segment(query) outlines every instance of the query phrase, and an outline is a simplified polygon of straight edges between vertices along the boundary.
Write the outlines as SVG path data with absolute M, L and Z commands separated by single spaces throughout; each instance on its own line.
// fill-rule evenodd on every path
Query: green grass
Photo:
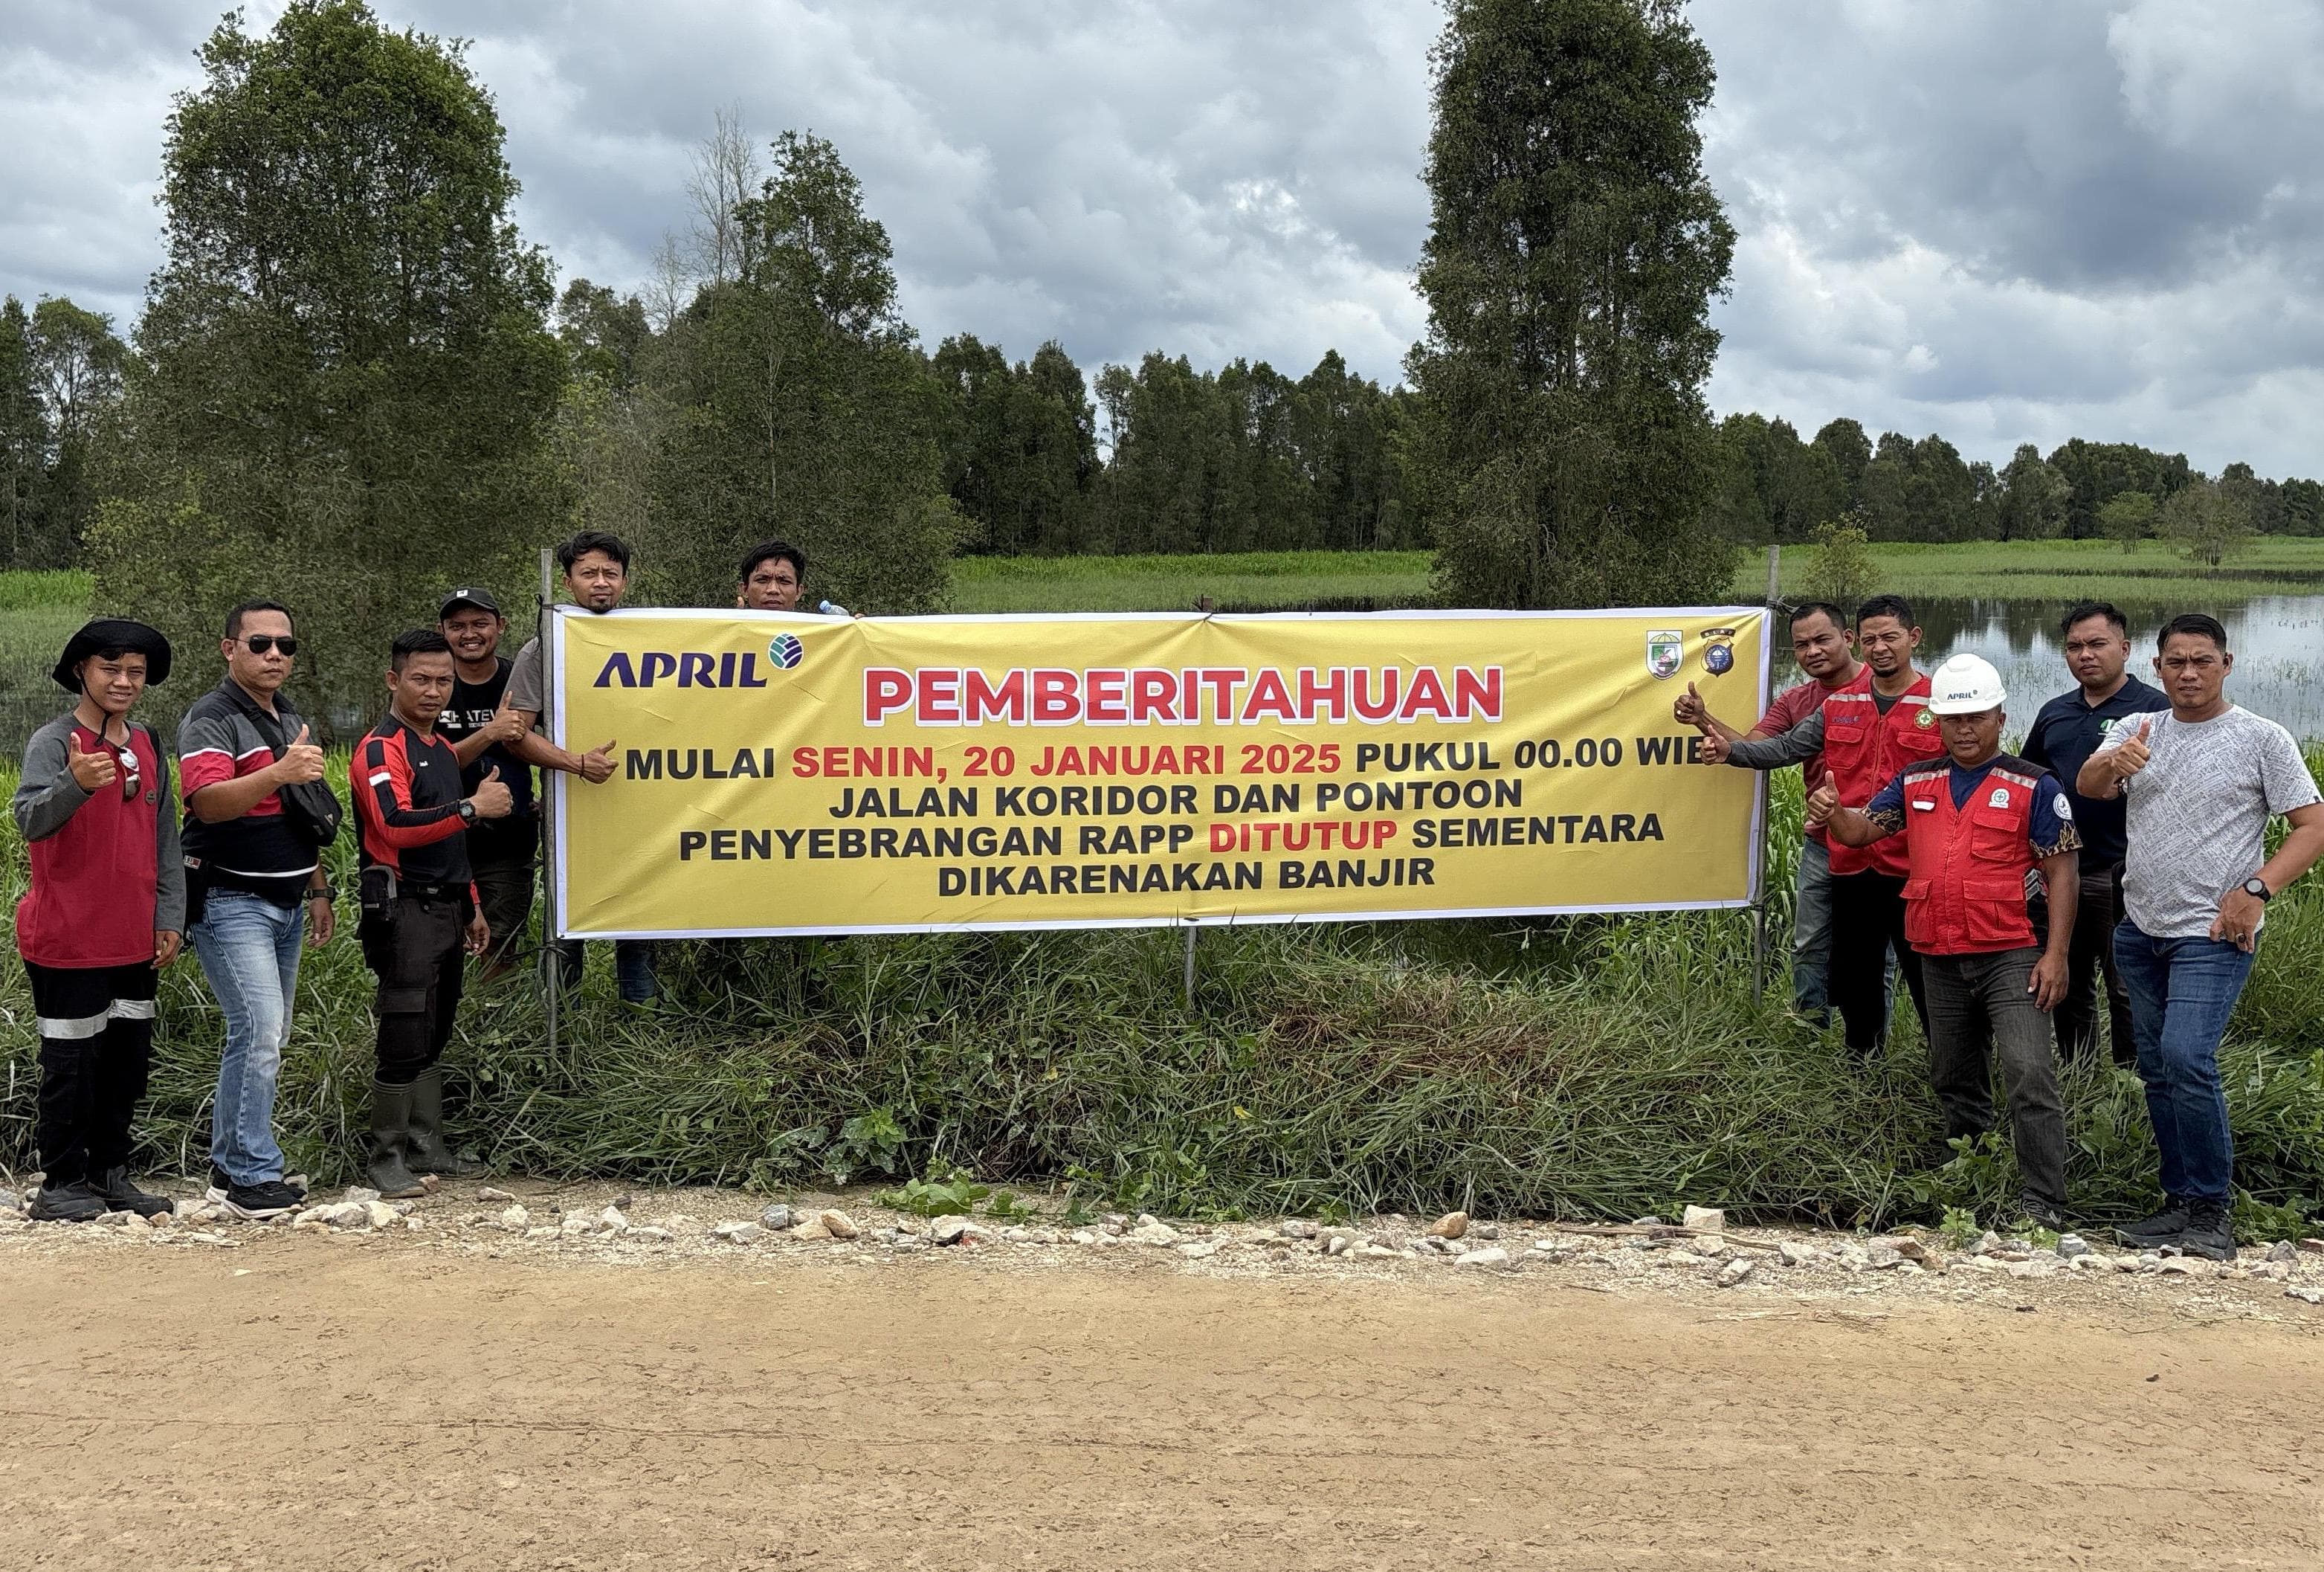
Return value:
M 1869 548 L 1881 589 L 1914 597 L 2017 597 L 2043 600 L 2107 598 L 2138 606 L 2176 600 L 2199 588 L 2206 601 L 2324 592 L 2324 539 L 2263 538 L 2215 572 L 2190 561 L 2161 542 L 2147 541 L 2134 554 L 2109 541 L 1969 542 L 1952 544 L 1876 544 Z M 1743 551 L 1731 592 L 1739 599 L 1757 604 L 1766 589 L 1766 549 Z M 1802 594 L 1817 558 L 1813 547 L 1785 546 L 1780 564 L 1784 594 Z
M 604 945 L 554 1056 L 530 991 L 512 987 L 466 1003 L 448 1062 L 456 1133 L 512 1171 L 788 1188 L 838 1177 L 1066 1186 L 1084 1202 L 1215 1216 L 1464 1207 L 1487 1214 L 1623 1218 L 1696 1200 L 1749 1216 L 1875 1225 L 1968 1208 L 1990 1220 L 2013 1193 L 2007 1152 L 1942 1153 L 1922 1050 L 1906 1016 L 1882 1060 L 1860 1073 L 1831 1034 L 1810 1031 L 1749 991 L 1749 917 L 1703 913 L 1549 921 L 1256 927 L 1202 933 L 1196 1008 L 1181 1001 L 1178 935 L 1154 929 L 663 945 L 659 968 L 686 1013 L 677 1020 L 632 1017 L 613 1002 Z M 2324 962 L 2324 878 L 2281 898 L 2224 1062 L 2243 1178 L 2253 1203 L 2313 1215 L 2324 1205 L 2324 1021 L 2312 984 Z M 293 1167 L 331 1179 L 351 1173 L 371 1068 L 370 978 L 348 938 L 307 957 L 277 1121 Z M 165 1171 L 198 1171 L 221 1027 L 190 957 L 168 975 L 141 1161 Z M 2072 1194 L 2088 1217 L 2128 1216 L 2153 1198 L 2154 1159 L 2138 1083 L 2109 1066 L 2069 1070 Z M 28 1166 L 37 1045 L 14 956 L 0 960 L 0 1164 Z M 1776 888 L 1785 888 L 1797 845 L 1797 783 L 1779 777 Z M 0 837 L 0 900 L 22 891 L 23 848 Z
M 1385 607 L 1425 604 L 1429 596 L 1430 553 L 1309 551 L 1220 555 L 962 559 L 955 567 L 950 604 L 963 613 L 1191 610 L 1202 596 L 1209 596 L 1220 610 L 1289 607 L 1333 609 L 1360 602 Z

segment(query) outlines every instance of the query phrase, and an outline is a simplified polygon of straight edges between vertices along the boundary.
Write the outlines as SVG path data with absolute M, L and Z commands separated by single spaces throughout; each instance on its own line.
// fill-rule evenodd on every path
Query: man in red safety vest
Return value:
M 1867 802 L 1909 764 L 1943 757 L 1944 748 L 1927 705 L 1931 681 L 1912 661 L 1923 636 L 1908 603 L 1891 594 L 1868 599 L 1857 612 L 1857 637 L 1864 666 L 1854 680 L 1829 692 L 1816 710 L 1791 730 L 1763 741 L 1733 741 L 1705 726 L 1703 760 L 1770 771 L 1821 755 L 1845 800 Z M 1929 1020 L 1919 962 L 1904 934 L 1905 857 L 1901 846 L 1853 847 L 1834 840 L 1830 848 L 1831 930 L 1828 994 L 1843 1018 L 1847 1045 L 1860 1059 L 1872 1057 L 1885 1039 L 1889 1008 L 1887 966 L 1892 954 L 1926 1031 Z
M 1979 656 L 1960 654 L 1943 663 L 1932 679 L 1929 704 L 1949 758 L 1909 763 L 1859 811 L 1841 805 L 1842 786 L 1831 773 L 1807 800 L 1807 820 L 1826 826 L 1834 849 L 1900 847 L 1905 857 L 1905 936 L 1920 958 L 1927 1003 L 1932 1078 L 1949 1141 L 1978 1138 L 1993 1124 L 1989 1060 L 1999 1050 L 2027 1220 L 2057 1231 L 2065 1228 L 2064 1121 L 2047 1013 L 2065 995 L 2079 874 L 2079 841 L 2068 797 L 2055 777 L 1999 749 L 2006 696 L 1998 672 Z M 2038 865 L 2050 893 L 2052 918 L 2047 947 L 2038 947 L 2025 903 L 2026 877 Z

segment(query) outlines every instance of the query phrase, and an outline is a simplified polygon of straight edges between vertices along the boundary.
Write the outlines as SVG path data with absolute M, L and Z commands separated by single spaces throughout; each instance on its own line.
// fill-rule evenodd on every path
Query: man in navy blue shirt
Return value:
M 2030 727 L 2021 756 L 2066 782 L 2080 841 L 2080 891 L 2069 957 L 2068 992 L 2052 1013 L 2060 1052 L 2070 1061 L 2095 1052 L 2098 1040 L 2098 981 L 2103 976 L 2113 1062 L 2127 1068 L 2135 1062 L 2129 1000 L 2116 966 L 2112 935 L 2122 916 L 2122 878 L 2126 843 L 2124 800 L 2091 799 L 2071 791 L 2078 772 L 2117 725 L 2143 714 L 2167 712 L 2171 701 L 2160 690 L 2127 673 L 2130 648 L 2125 615 L 2109 603 L 2089 601 L 2070 610 L 2061 625 L 2067 661 L 2079 687 L 2045 703 Z

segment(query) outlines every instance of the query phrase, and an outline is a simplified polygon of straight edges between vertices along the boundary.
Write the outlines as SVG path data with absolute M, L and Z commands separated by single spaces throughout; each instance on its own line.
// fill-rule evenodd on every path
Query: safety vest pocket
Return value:
M 2025 905 L 2024 887 L 2022 877 L 2006 879 L 1987 878 L 1965 882 L 1963 903 L 1967 939 L 1970 944 L 1980 947 L 2031 943 L 2033 937 Z
M 1910 879 L 1903 885 L 1902 897 L 1905 903 L 1905 936 L 1908 943 L 1917 948 L 1934 940 L 1935 922 L 1929 897 L 1932 881 L 1925 879 Z

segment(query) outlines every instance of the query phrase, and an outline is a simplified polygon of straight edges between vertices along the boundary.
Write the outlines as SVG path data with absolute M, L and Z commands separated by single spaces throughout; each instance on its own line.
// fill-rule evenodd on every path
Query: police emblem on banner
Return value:
M 1708 673 L 1713 676 L 1722 675 L 1733 669 L 1734 656 L 1731 642 L 1735 631 L 1730 629 L 1714 629 L 1708 631 L 1704 636 L 1710 641 L 1703 653 L 1703 664 Z
M 1679 670 L 1683 660 L 1683 635 L 1676 631 L 1649 631 L 1646 634 L 1646 665 L 1651 675 L 1658 680 L 1674 677 Z
M 804 648 L 802 641 L 793 634 L 786 633 L 777 635 L 770 641 L 768 652 L 770 661 L 778 668 L 787 670 L 797 668 L 803 661 Z

